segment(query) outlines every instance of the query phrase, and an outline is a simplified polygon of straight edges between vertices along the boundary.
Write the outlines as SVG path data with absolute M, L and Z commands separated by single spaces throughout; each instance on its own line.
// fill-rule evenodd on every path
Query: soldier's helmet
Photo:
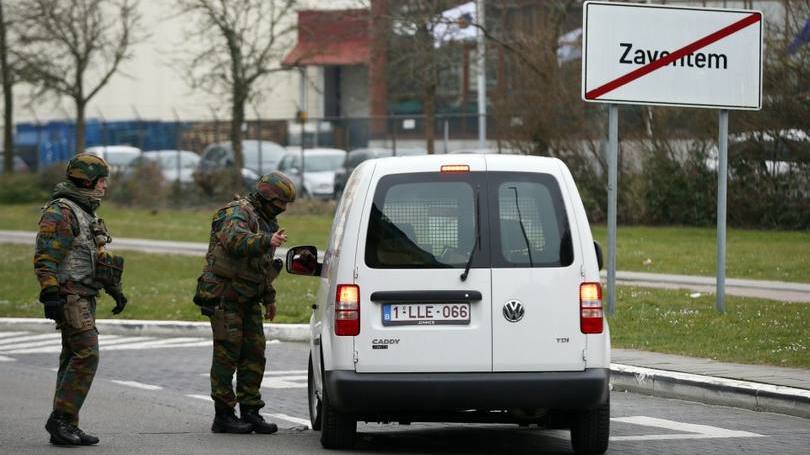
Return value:
M 85 186 L 93 186 L 99 178 L 109 176 L 109 165 L 101 158 L 91 154 L 82 153 L 72 158 L 67 165 L 66 175 L 69 179 L 74 181 L 78 180 L 86 184 Z
M 295 185 L 289 177 L 278 171 L 274 171 L 261 177 L 256 185 L 256 190 L 260 197 L 269 202 L 274 199 L 278 199 L 285 202 L 290 203 L 294 202 L 296 195 L 296 190 Z

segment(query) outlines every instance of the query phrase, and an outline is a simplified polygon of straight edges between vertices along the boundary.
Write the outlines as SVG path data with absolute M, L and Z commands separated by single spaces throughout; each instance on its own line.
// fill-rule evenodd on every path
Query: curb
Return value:
M 666 398 L 672 398 L 760 411 L 781 413 L 810 419 L 810 390 L 762 383 L 664 370 L 611 363 L 611 383 L 613 391 L 626 391 Z
M 612 363 L 610 367 L 611 373 L 611 390 L 616 391 L 625 391 L 665 398 L 672 398 L 760 411 L 774 412 L 806 418 L 810 418 L 810 390 L 732 379 Z M 211 333 L 210 322 L 133 320 L 100 319 L 95 322 L 103 334 L 146 336 L 190 336 L 209 337 Z M 264 328 L 266 338 L 284 341 L 309 342 L 309 324 L 285 324 L 265 323 Z M 50 320 L 38 318 L 0 318 L 0 330 L 22 330 L 34 332 L 47 332 L 55 330 L 55 324 Z
M 96 325 L 100 333 L 114 335 L 147 336 L 184 336 L 207 337 L 211 336 L 210 322 L 135 320 L 105 319 L 96 319 Z M 288 324 L 264 323 L 264 330 L 267 340 L 273 340 L 297 342 L 309 342 L 309 324 Z M 20 330 L 43 333 L 55 330 L 55 323 L 51 320 L 36 318 L 0 318 L 0 330 Z

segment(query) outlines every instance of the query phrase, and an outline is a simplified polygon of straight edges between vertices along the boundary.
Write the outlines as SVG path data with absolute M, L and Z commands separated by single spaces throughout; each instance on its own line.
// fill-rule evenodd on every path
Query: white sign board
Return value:
M 582 99 L 589 102 L 662 105 L 732 109 L 757 110 L 761 108 L 763 15 L 758 11 L 698 8 L 588 1 L 583 6 L 583 31 Z

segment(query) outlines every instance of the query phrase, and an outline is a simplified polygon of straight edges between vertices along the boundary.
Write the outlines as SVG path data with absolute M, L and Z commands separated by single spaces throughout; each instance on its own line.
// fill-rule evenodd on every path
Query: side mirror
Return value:
M 599 270 L 603 270 L 603 254 L 601 246 L 597 241 L 594 241 L 594 244 L 597 261 Z
M 312 276 L 320 276 L 322 267 L 322 263 L 318 263 L 317 256 L 317 247 L 308 245 L 306 246 L 297 246 L 289 248 L 286 258 L 286 269 L 288 273 L 297 275 Z

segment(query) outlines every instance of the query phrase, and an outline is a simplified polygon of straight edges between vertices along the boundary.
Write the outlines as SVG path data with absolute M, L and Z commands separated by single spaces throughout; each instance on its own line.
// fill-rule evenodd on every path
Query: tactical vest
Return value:
M 235 257 L 227 252 L 217 237 L 215 232 L 212 232 L 209 248 L 208 261 L 209 270 L 219 277 L 232 282 L 237 281 L 247 286 L 239 286 L 241 293 L 247 297 L 261 297 L 279 273 L 272 266 L 275 248 L 271 248 L 261 256 L 245 257 Z M 252 205 L 244 199 L 240 199 L 227 204 L 223 209 L 238 206 L 247 213 L 249 217 L 259 225 L 259 232 L 263 232 L 269 235 L 272 231 L 272 226 L 261 220 Z
M 97 218 L 93 215 L 88 213 L 73 201 L 65 198 L 58 198 L 55 202 L 68 206 L 76 218 L 79 226 L 79 234 L 74 238 L 71 248 L 62 262 L 58 265 L 57 276 L 58 282 L 62 284 L 69 281 L 79 283 L 89 287 L 98 289 L 99 286 L 95 283 L 96 260 L 99 248 L 93 229 L 94 225 L 98 224 Z

